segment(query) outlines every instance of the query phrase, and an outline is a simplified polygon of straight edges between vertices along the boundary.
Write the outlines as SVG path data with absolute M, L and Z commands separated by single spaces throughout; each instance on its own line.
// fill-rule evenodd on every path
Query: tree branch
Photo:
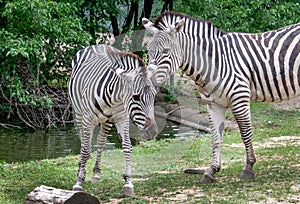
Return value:
M 20 126 L 16 126 L 11 124 L 0 123 L 0 127 L 1 126 L 4 128 L 8 129 L 12 129 L 12 130 L 17 128 L 20 129 L 22 128 Z
M 153 0 L 144 0 L 144 6 L 143 15 L 142 13 L 143 17 L 147 18 L 150 18 L 151 13 L 153 5 Z

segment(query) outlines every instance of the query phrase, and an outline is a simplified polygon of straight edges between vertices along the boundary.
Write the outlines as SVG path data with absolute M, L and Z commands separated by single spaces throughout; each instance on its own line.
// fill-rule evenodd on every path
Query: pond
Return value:
M 80 154 L 80 141 L 77 132 L 72 124 L 69 124 L 64 127 L 57 128 L 52 128 L 47 131 L 38 131 L 36 132 L 26 128 L 12 130 L 10 129 L 0 128 L 0 162 L 5 162 L 9 163 L 14 162 L 22 162 L 32 160 L 48 159 L 72 155 Z M 157 122 L 159 125 L 159 134 L 157 138 L 185 136 L 196 136 L 200 134 L 197 130 L 182 126 L 179 124 L 157 117 Z M 105 147 L 106 149 L 121 148 L 121 144 L 114 127 L 108 136 L 108 141 Z M 133 139 L 138 137 L 139 132 L 135 126 L 131 124 L 130 131 L 130 135 L 133 137 L 132 140 L 133 145 L 137 142 Z M 96 135 L 93 136 L 93 151 L 96 150 Z

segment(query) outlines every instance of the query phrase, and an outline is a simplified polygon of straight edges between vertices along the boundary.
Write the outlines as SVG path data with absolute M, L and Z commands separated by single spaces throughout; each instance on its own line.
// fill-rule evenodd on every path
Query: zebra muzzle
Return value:
M 145 130 L 152 129 L 150 128 L 154 125 L 155 121 L 156 120 L 149 118 L 151 117 L 146 117 L 145 126 Z
M 141 131 L 141 139 L 144 140 L 150 140 L 156 137 L 158 132 L 158 128 L 156 122 L 153 118 L 147 117 L 145 122 L 145 126 L 144 130 Z

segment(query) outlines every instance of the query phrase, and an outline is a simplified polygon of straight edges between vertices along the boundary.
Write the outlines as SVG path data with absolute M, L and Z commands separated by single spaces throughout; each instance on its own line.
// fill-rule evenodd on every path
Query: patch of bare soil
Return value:
M 286 146 L 291 145 L 300 146 L 300 136 L 278 136 L 280 137 L 275 137 L 269 138 L 263 141 L 259 142 L 253 142 L 254 149 L 265 148 L 275 147 L 278 146 Z M 236 148 L 244 148 L 244 144 L 240 143 L 234 143 L 232 144 L 224 144 L 224 146 Z
M 199 187 L 194 187 L 190 189 L 187 189 L 179 190 L 175 193 L 173 192 L 166 193 L 162 196 L 169 198 L 167 199 L 174 203 L 180 203 L 184 202 L 188 199 L 199 198 L 205 196 L 204 194 Z
M 182 203 L 186 203 L 190 200 L 192 200 L 205 196 L 205 195 L 201 190 L 199 187 L 193 186 L 195 187 L 193 187 L 189 189 L 178 189 L 177 191 L 171 192 L 167 192 L 162 195 L 163 196 L 158 197 L 154 197 L 144 196 L 143 198 L 151 203 L 160 203 L 166 200 L 167 198 L 168 202 L 169 203 L 173 204 Z
M 276 204 L 274 203 L 279 204 L 285 204 L 296 203 L 300 203 L 300 195 L 290 195 L 289 197 L 285 198 L 281 201 L 277 201 L 279 200 L 271 197 L 270 197 L 265 200 L 258 202 L 249 202 L 249 204 Z
M 109 202 L 105 202 L 105 204 L 117 204 L 122 202 L 123 198 L 118 199 L 116 198 L 111 198 Z

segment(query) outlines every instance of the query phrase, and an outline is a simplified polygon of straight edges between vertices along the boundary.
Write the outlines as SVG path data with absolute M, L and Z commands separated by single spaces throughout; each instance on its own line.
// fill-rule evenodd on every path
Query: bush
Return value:
M 269 30 L 273 30 L 284 26 L 300 22 L 300 2 L 297 0 L 288 1 L 278 0 L 259 0 L 255 1 L 249 0 L 205 0 L 201 1 L 195 0 L 188 1 L 180 0 L 175 3 L 175 10 L 194 17 L 213 22 L 216 26 L 225 31 L 252 32 L 261 32 Z

